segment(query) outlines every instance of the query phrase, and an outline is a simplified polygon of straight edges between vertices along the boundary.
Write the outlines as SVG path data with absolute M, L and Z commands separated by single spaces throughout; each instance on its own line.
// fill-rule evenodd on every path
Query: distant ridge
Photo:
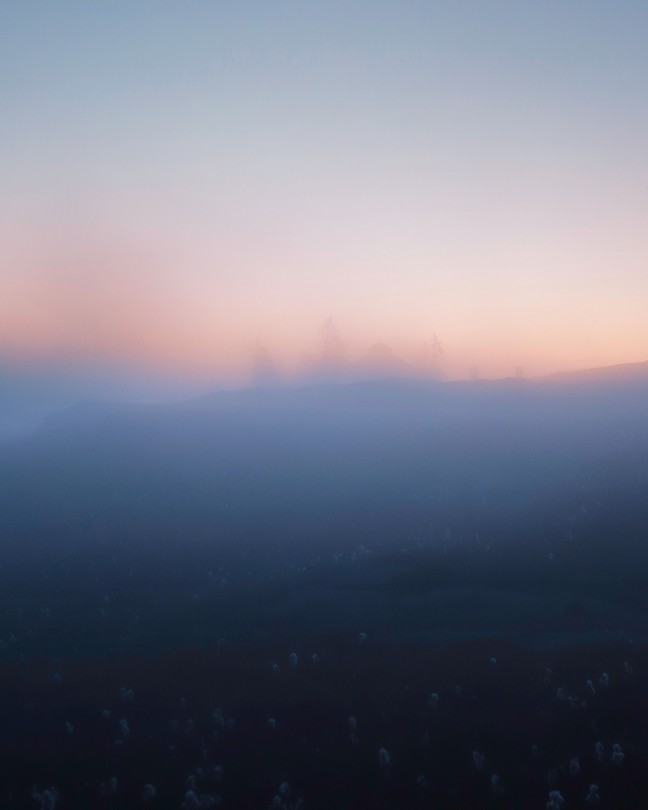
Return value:
M 361 405 L 370 409 L 398 408 L 402 406 L 427 408 L 434 402 L 435 408 L 471 407 L 471 403 L 494 403 L 501 394 L 501 405 L 529 401 L 535 392 L 558 397 L 577 395 L 586 403 L 610 404 L 622 394 L 636 408 L 644 408 L 648 398 L 648 361 L 612 365 L 525 378 L 511 377 L 453 380 L 431 379 L 420 376 L 382 344 L 376 344 L 358 364 L 352 377 L 335 380 L 296 379 L 290 383 L 270 387 L 215 390 L 172 399 L 145 401 L 140 391 L 137 398 L 128 398 L 129 390 L 111 392 L 110 399 L 100 399 L 101 392 L 66 390 L 68 401 L 63 397 L 47 399 L 39 388 L 31 398 L 9 397 L 13 390 L 2 391 L 2 377 L 0 373 L 0 442 L 27 437 L 41 431 L 59 431 L 81 426 L 87 429 L 101 423 L 194 412 L 211 411 L 227 415 L 260 412 L 305 411 L 341 411 L 345 408 Z M 115 395 L 124 392 L 123 399 Z
M 537 381 L 566 383 L 599 382 L 625 382 L 648 381 L 648 361 L 619 364 L 557 373 L 535 378 Z

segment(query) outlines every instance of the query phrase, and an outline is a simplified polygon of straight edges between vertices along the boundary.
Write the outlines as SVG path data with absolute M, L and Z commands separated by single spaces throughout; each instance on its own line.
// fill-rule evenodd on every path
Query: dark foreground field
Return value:
M 74 631 L 72 615 L 60 624 L 55 609 L 14 613 L 14 632 L 4 640 L 0 668 L 0 807 L 10 809 L 48 807 L 45 788 L 57 789 L 57 808 L 205 808 L 264 808 L 275 806 L 314 808 L 544 808 L 551 790 L 559 790 L 567 808 L 586 808 L 590 784 L 598 784 L 601 808 L 648 808 L 648 649 L 641 643 L 647 620 L 641 611 L 612 612 L 573 602 L 569 595 L 537 596 L 531 614 L 527 596 L 516 605 L 516 595 L 454 590 L 402 595 L 402 578 L 421 569 L 421 560 L 404 567 L 388 588 L 376 572 L 385 568 L 368 559 L 352 563 L 316 584 L 312 572 L 251 590 L 241 587 L 227 597 L 180 598 L 170 592 L 168 605 L 179 608 L 167 634 L 158 609 L 165 598 L 97 607 L 102 598 L 78 605 L 80 627 L 95 628 L 95 637 Z M 121 647 L 110 648 L 110 622 L 127 629 Z M 291 791 L 272 803 L 284 782 Z M 146 797 L 146 785 L 155 787 L 155 796 Z M 419 609 L 417 620 L 410 604 L 414 598 Z M 391 761 L 379 761 L 382 747 Z M 49 645 L 52 655 L 37 653 Z
M 305 810 L 422 808 L 552 810 L 590 808 L 648 809 L 648 413 L 648 379 L 591 387 L 517 382 L 446 387 L 394 384 L 229 394 L 169 408 L 80 407 L 51 421 L 38 435 L 0 451 L 0 809 L 127 810 L 131 808 L 299 808 Z

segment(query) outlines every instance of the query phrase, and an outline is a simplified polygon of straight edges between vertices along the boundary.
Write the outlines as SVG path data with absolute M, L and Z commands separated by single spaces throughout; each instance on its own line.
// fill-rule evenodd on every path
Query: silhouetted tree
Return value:
M 273 356 L 266 346 L 258 340 L 253 349 L 252 368 L 252 381 L 255 386 L 264 386 L 276 384 L 280 378 L 280 374 Z
M 327 368 L 336 369 L 340 369 L 346 364 L 347 358 L 346 349 L 337 329 L 333 318 L 329 316 L 324 322 L 320 330 L 321 344 L 321 351 L 320 360 L 322 365 Z
M 319 331 L 320 345 L 319 352 L 314 356 L 310 354 L 305 354 L 298 365 L 297 375 L 311 381 L 328 381 L 339 379 L 347 369 L 347 356 L 346 349 L 337 329 L 333 317 L 327 317 Z
M 441 378 L 444 373 L 444 367 L 446 359 L 445 352 L 441 343 L 436 334 L 433 334 L 431 341 L 425 341 L 421 346 L 418 353 L 417 364 L 422 373 L 426 376 L 436 378 Z

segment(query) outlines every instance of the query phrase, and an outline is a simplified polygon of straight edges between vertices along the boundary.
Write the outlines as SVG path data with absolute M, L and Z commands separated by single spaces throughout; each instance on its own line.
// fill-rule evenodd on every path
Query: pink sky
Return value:
M 106 359 L 229 380 L 244 378 L 255 341 L 262 340 L 287 370 L 316 347 L 323 319 L 333 316 L 353 358 L 379 340 L 407 359 L 436 333 L 446 349 L 448 376 L 464 378 L 475 365 L 483 376 L 507 375 L 520 365 L 530 375 L 648 358 L 648 160 L 648 115 L 640 101 L 648 90 L 648 60 L 639 22 L 646 22 L 646 6 L 623 2 L 612 14 L 577 3 L 562 11 L 559 25 L 551 6 L 513 13 L 508 3 L 474 4 L 468 16 L 451 3 L 371 6 L 298 7 L 284 18 L 253 2 L 246 13 L 200 3 L 190 14 L 171 10 L 161 16 L 148 2 L 90 13 L 65 4 L 41 17 L 24 8 L 5 19 L 6 125 L 0 135 L 0 352 L 11 357 Z

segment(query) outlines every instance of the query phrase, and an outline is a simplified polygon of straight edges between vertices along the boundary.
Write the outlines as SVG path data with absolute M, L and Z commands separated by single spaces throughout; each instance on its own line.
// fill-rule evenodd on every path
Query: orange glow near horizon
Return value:
M 435 333 L 445 349 L 448 378 L 508 376 L 521 367 L 530 376 L 648 359 L 647 116 L 643 105 L 648 61 L 641 24 L 613 10 L 564 8 L 560 27 L 550 7 L 512 12 L 508 4 L 473 4 L 470 15 L 447 4 L 379 5 L 368 16 L 362 5 L 296 8 L 287 21 L 266 4 L 256 4 L 254 14 L 212 3 L 156 15 L 138 6 L 75 9 L 73 27 L 63 11 L 39 15 L 26 5 L 5 16 L 6 114 L 0 138 L 0 356 L 18 362 L 107 364 L 235 384 L 248 378 L 255 344 L 263 343 L 286 375 L 319 350 L 319 329 L 332 315 L 352 361 L 357 361 L 375 343 L 384 343 L 407 363 Z
M 467 293 L 464 278 L 429 272 L 429 282 L 410 291 L 399 285 L 398 278 L 378 277 L 373 290 L 364 286 L 371 275 L 351 267 L 341 272 L 344 296 L 325 279 L 321 286 L 305 284 L 299 274 L 308 275 L 306 260 L 286 269 L 284 277 L 274 269 L 267 276 L 250 269 L 254 249 L 248 245 L 249 256 L 240 257 L 228 246 L 224 251 L 211 244 L 192 245 L 183 255 L 181 240 L 172 251 L 170 233 L 153 248 L 143 238 L 98 237 L 96 228 L 83 234 L 15 244 L 10 259 L 19 270 L 2 280 L 3 294 L 0 303 L 0 351 L 18 360 L 63 360 L 83 364 L 108 362 L 160 372 L 233 383 L 244 381 L 249 374 L 253 347 L 260 342 L 271 352 L 283 373 L 291 375 L 305 355 L 319 352 L 319 330 L 325 318 L 332 315 L 351 361 L 360 359 L 373 343 L 385 343 L 403 360 L 410 363 L 422 343 L 437 335 L 446 351 L 445 373 L 448 378 L 465 379 L 475 367 L 483 377 L 509 376 L 521 366 L 526 376 L 645 360 L 646 332 L 642 300 L 612 286 L 604 291 L 571 283 L 554 290 L 537 281 L 525 284 L 511 275 L 488 274 Z M 207 268 L 220 265 L 228 268 L 216 278 Z M 605 330 L 598 328 L 604 314 Z

